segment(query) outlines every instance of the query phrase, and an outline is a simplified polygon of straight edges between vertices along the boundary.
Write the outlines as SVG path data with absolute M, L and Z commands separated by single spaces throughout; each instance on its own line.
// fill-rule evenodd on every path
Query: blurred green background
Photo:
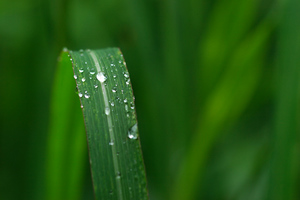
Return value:
M 0 198 L 5 200 L 16 199 L 46 199 L 45 172 L 47 157 L 47 140 L 48 136 L 50 100 L 57 60 L 61 50 L 65 46 L 72 50 L 120 47 L 126 60 L 134 89 L 141 141 L 147 175 L 150 199 L 154 200 L 225 199 L 255 200 L 264 199 L 300 199 L 300 151 L 299 147 L 300 79 L 300 0 L 263 1 L 253 0 L 142 0 L 85 0 L 0 0 L 0 86 L 1 90 L 0 107 Z M 88 160 L 86 157 L 85 178 L 80 188 L 73 188 L 82 190 L 82 199 L 93 199 L 89 171 Z

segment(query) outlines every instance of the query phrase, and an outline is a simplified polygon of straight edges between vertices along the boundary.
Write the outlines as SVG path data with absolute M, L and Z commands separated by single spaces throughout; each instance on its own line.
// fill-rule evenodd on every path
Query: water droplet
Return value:
M 128 72 L 125 72 L 124 75 L 125 78 L 129 78 L 129 76 Z
M 114 141 L 113 140 L 109 142 L 109 145 L 112 145 L 110 146 L 114 145 Z
M 79 52 L 82 53 L 85 51 L 82 49 L 80 49 Z
M 114 102 L 111 102 L 111 106 L 114 106 L 115 105 Z
M 125 109 L 127 113 L 128 111 L 128 106 L 129 105 L 125 104 Z
M 96 73 L 93 71 L 91 71 L 90 74 L 93 75 Z
M 84 95 L 82 93 L 78 93 L 78 96 L 81 97 Z
M 95 88 L 98 88 L 98 85 L 94 85 Z
M 121 173 L 119 172 L 117 172 L 117 174 L 116 178 L 119 179 L 121 178 Z
M 108 79 L 107 78 L 103 72 L 101 72 L 97 74 L 96 77 L 102 84 L 104 82 Z
M 68 50 L 65 46 L 63 49 L 64 52 L 67 52 Z
M 134 103 L 132 101 L 130 104 L 131 109 L 134 109 Z
M 105 109 L 105 114 L 108 115 L 109 115 L 110 111 L 110 109 L 111 108 L 107 107 Z
M 121 90 L 122 95 L 124 92 L 124 90 Z
M 76 80 L 77 79 L 77 75 L 74 75 L 74 79 Z
M 114 73 L 113 78 L 116 78 L 116 75 Z
M 70 61 L 72 61 L 72 58 L 70 58 Z
M 128 112 L 126 115 L 128 119 L 130 115 L 129 114 Z
M 80 70 L 79 68 L 79 72 L 82 73 L 85 71 L 81 68 Z
M 130 84 L 130 80 L 129 78 L 126 82 L 126 85 L 129 85 Z
M 125 98 L 124 101 L 124 103 L 127 103 L 127 98 Z
M 131 139 L 137 139 L 138 137 L 138 132 L 137 123 L 131 127 L 128 131 L 128 138 Z
M 89 94 L 85 94 L 84 97 L 88 99 L 89 97 L 90 99 L 90 95 Z
M 119 61 L 120 65 L 122 62 L 120 59 Z
M 82 78 L 82 82 L 85 82 L 86 79 L 84 78 Z
M 87 62 L 85 61 L 86 66 L 87 64 Z
M 112 67 L 116 65 L 112 64 L 110 66 Z
M 117 88 L 115 86 L 112 90 L 113 93 L 116 93 L 117 92 Z
M 83 105 L 81 105 L 81 108 L 83 108 Z

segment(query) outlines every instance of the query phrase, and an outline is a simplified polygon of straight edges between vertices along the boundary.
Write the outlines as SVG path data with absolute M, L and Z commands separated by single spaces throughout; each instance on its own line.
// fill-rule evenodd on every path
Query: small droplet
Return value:
M 85 51 L 82 49 L 80 49 L 79 52 L 82 53 Z
M 114 106 L 115 105 L 114 102 L 111 102 L 111 106 Z
M 87 64 L 87 62 L 85 61 L 86 66 Z
M 125 104 L 125 109 L 127 113 L 128 111 L 128 106 L 129 105 Z
M 85 71 L 81 68 L 80 70 L 79 68 L 79 72 L 82 73 Z
M 81 97 L 84 95 L 82 93 L 78 93 L 78 96 Z
M 85 82 L 86 79 L 84 78 L 82 78 L 82 82 Z
M 134 105 L 132 101 L 130 104 L 131 109 L 134 109 Z
M 127 98 L 125 98 L 124 101 L 124 103 L 127 103 Z
M 84 97 L 88 99 L 89 97 L 90 99 L 90 95 L 89 94 L 85 94 Z
M 108 79 L 107 78 L 103 72 L 101 72 L 97 74 L 96 77 L 102 84 L 104 82 Z
M 116 75 L 114 73 L 113 78 L 116 78 Z
M 120 65 L 122 62 L 120 59 L 119 61 Z
M 91 71 L 90 74 L 93 75 L 96 73 L 93 71 Z
M 108 115 L 109 115 L 110 111 L 110 109 L 111 108 L 107 107 L 105 109 L 105 114 Z
M 77 75 L 74 75 L 74 79 L 76 80 L 77 79 Z
M 115 86 L 112 90 L 113 93 L 116 93 L 117 92 L 117 88 Z
M 138 132 L 137 123 L 131 127 L 128 131 L 128 138 L 131 139 L 137 139 L 138 137 Z
M 128 72 L 125 72 L 124 75 L 125 78 L 129 78 L 129 76 Z
M 113 146 L 111 145 L 114 145 L 114 141 L 111 141 L 110 140 L 109 145 Z
M 98 88 L 98 85 L 94 85 L 95 88 Z
M 116 178 L 119 179 L 121 178 L 121 173 L 119 172 L 117 172 L 117 174 Z
M 129 85 L 130 84 L 130 80 L 129 78 L 126 82 L 126 85 Z
M 110 66 L 112 67 L 116 65 L 112 64 Z
M 81 108 L 83 108 L 83 105 L 81 105 Z

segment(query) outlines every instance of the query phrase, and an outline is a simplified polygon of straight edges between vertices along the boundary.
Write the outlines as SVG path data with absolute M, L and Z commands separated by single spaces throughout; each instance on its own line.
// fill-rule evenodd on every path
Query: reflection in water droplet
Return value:
M 77 75 L 74 75 L 74 79 L 76 80 L 77 79 Z
M 137 139 L 138 137 L 138 132 L 137 123 L 131 127 L 128 131 L 128 138 L 131 139 Z
M 111 108 L 107 107 L 105 109 L 105 114 L 108 115 L 109 115 L 110 111 L 110 109 Z
M 82 73 L 85 71 L 83 69 L 79 69 L 79 72 Z
M 85 94 L 84 97 L 88 99 L 89 97 L 90 99 L 90 95 L 89 94 Z
M 112 90 L 113 93 L 116 93 L 117 92 L 117 88 L 115 86 Z
M 85 82 L 86 79 L 84 78 L 82 78 L 82 82 Z
M 97 74 L 96 77 L 102 84 L 104 82 L 108 79 L 107 78 L 103 72 L 101 72 Z
M 78 93 L 78 96 L 81 97 L 84 95 L 82 93 Z
M 127 103 L 127 98 L 125 98 L 124 101 L 124 103 Z
M 90 74 L 93 75 L 96 73 L 93 71 L 91 71 Z

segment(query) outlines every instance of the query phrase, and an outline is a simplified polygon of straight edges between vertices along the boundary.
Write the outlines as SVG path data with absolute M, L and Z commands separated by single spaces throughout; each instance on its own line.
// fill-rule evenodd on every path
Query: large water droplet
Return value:
M 96 78 L 102 83 L 106 81 L 107 79 L 107 78 L 103 72 L 99 72 L 101 73 L 97 73 Z
M 110 111 L 110 109 L 111 108 L 107 107 L 105 109 L 105 114 L 108 115 L 109 115 Z
M 131 139 L 137 139 L 138 137 L 138 130 L 137 123 L 131 127 L 128 131 L 128 138 Z

